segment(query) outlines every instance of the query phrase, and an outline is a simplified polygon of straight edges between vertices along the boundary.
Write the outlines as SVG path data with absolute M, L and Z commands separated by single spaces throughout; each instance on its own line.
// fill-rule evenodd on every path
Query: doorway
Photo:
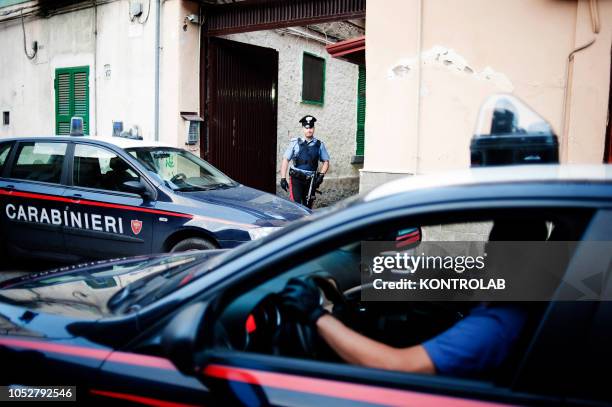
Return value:
M 231 177 L 242 184 L 268 192 L 275 193 L 277 142 L 277 114 L 278 52 L 273 49 L 212 37 L 206 39 L 206 72 L 204 80 L 203 103 L 206 118 L 204 138 L 201 148 L 202 157 Z

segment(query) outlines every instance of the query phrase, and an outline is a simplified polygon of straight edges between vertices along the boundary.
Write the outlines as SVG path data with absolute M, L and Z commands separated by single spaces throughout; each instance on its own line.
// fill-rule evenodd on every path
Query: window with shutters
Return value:
M 89 134 L 90 129 L 89 122 L 89 66 L 82 67 L 62 68 L 55 69 L 55 97 L 56 127 L 55 131 L 57 135 L 70 135 L 70 119 L 73 117 L 79 117 L 83 118 L 83 130 L 84 134 Z
M 357 102 L 357 121 L 356 144 L 356 151 L 355 155 L 363 157 L 364 153 L 365 131 L 365 122 L 366 100 L 366 70 L 365 66 L 361 65 L 359 67 L 358 87 Z
M 325 59 L 319 57 L 308 53 L 304 52 L 303 57 L 302 99 L 303 103 L 323 105 L 324 101 L 325 85 Z

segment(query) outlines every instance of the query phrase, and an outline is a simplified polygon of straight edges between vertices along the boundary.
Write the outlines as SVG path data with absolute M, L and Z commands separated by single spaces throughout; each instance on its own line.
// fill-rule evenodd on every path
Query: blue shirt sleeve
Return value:
M 479 305 L 466 317 L 444 332 L 427 341 L 423 345 L 439 374 L 455 376 L 476 376 L 490 371 L 500 366 L 507 356 L 526 322 L 527 311 L 519 305 L 511 305 L 489 306 Z
M 292 140 L 290 143 L 290 145 L 288 147 L 285 151 L 283 155 L 284 158 L 290 161 L 294 158 L 294 153 L 295 147 L 297 144 L 297 140 Z
M 322 142 L 321 141 L 320 148 L 320 153 L 319 157 L 321 162 L 330 160 L 330 157 L 328 153 L 324 143 Z

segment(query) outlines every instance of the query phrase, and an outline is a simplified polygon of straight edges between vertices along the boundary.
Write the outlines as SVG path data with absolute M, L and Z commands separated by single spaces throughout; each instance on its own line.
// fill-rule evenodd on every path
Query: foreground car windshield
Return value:
M 176 191 L 194 191 L 236 186 L 235 182 L 211 165 L 193 154 L 181 149 L 165 147 L 150 147 L 146 148 L 132 148 L 125 150 L 132 155 L 148 169 L 158 175 L 168 187 Z

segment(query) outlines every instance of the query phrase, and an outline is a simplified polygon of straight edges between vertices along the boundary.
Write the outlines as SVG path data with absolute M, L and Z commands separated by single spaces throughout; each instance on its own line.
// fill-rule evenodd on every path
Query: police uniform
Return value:
M 312 177 L 317 177 L 317 171 L 319 162 L 329 161 L 330 158 L 324 143 L 313 136 L 310 141 L 304 138 L 294 138 L 284 153 L 283 157 L 289 161 L 293 160 L 293 164 L 289 170 L 290 181 L 289 186 L 290 199 L 303 205 L 310 207 L 312 206 L 312 199 L 308 206 L 308 194 Z M 312 128 L 317 119 L 312 116 L 304 116 L 300 121 L 305 128 Z M 319 178 L 314 180 L 313 188 L 316 188 L 322 180 L 322 175 L 320 173 Z

